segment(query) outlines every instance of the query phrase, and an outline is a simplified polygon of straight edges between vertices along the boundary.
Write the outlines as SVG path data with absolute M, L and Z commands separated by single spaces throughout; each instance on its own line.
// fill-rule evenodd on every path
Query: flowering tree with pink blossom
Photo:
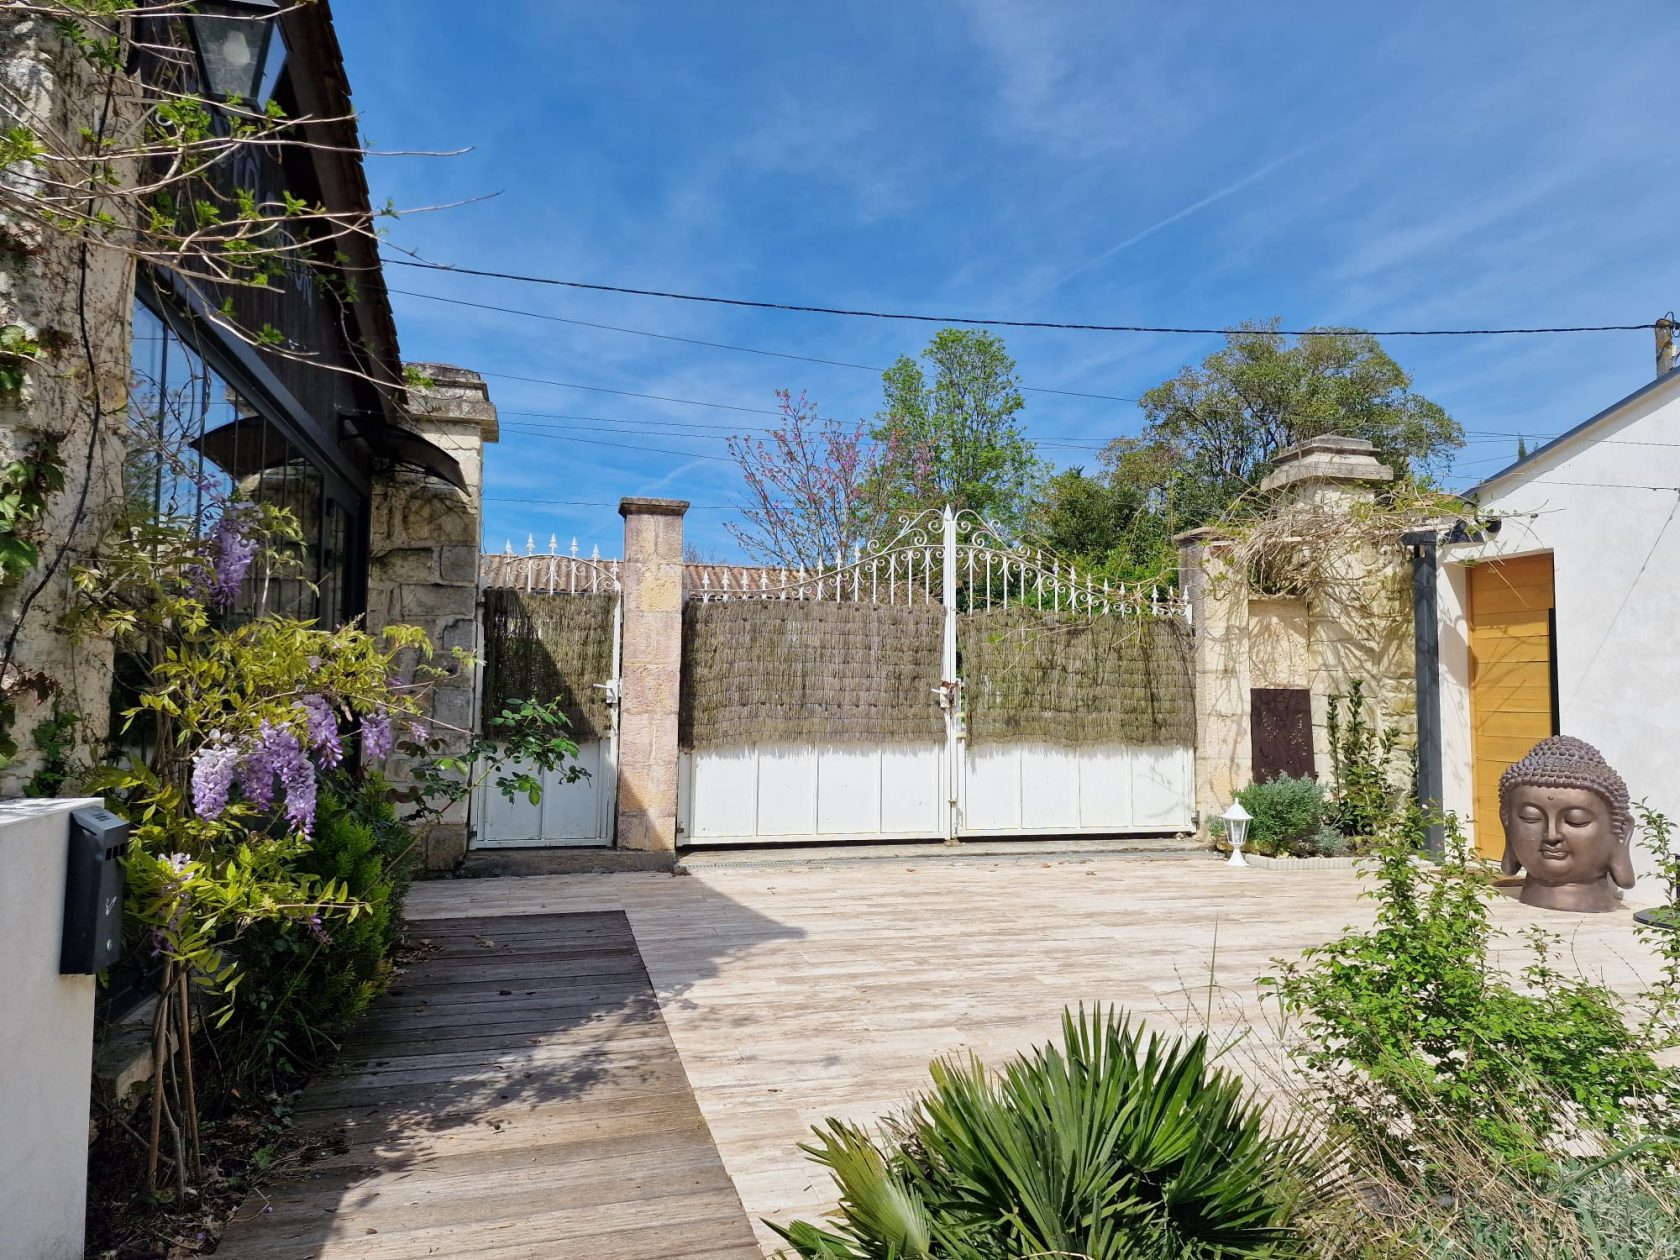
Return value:
M 865 541 L 874 519 L 864 490 L 874 474 L 877 456 L 866 438 L 864 422 L 851 425 L 819 416 L 818 408 L 803 391 L 795 398 L 788 389 L 776 391 L 782 420 L 764 437 L 731 436 L 727 447 L 741 470 L 747 499 L 738 522 L 728 522 L 725 527 L 754 562 L 790 568 L 814 568 L 819 563 L 832 566 L 840 556 L 849 559 L 855 546 Z

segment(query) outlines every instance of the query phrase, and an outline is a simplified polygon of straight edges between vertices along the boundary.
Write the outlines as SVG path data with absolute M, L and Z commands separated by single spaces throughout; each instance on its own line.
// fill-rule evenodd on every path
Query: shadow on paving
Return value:
M 242 1206 L 216 1253 L 237 1260 L 446 1257 L 620 1260 L 757 1258 L 760 1249 L 697 1106 L 624 913 L 614 911 L 429 919 L 411 929 L 427 950 L 374 1006 L 334 1067 L 312 1082 L 299 1101 L 298 1125 L 305 1133 L 338 1138 L 328 1153 L 277 1174 Z M 700 980 L 755 943 L 802 935 L 718 895 L 734 931 L 712 957 L 696 957 L 687 970 Z

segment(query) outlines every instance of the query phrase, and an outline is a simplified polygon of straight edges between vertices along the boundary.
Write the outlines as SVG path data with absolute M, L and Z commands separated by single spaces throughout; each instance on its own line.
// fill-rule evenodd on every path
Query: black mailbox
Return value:
M 128 851 L 129 824 L 110 811 L 96 807 L 73 811 L 71 819 L 60 974 L 97 974 L 117 961 L 122 952 L 122 907 L 124 896 L 124 876 L 121 860 Z

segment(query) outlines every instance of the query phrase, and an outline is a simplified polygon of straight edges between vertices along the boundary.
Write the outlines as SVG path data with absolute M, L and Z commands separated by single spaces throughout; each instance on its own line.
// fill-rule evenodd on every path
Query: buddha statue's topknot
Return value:
M 1520 785 L 1591 790 L 1606 801 L 1615 817 L 1630 816 L 1630 796 L 1625 782 L 1593 745 L 1573 736 L 1552 736 L 1539 742 L 1520 760 L 1503 771 L 1499 784 L 1500 808 L 1504 811 L 1512 790 Z

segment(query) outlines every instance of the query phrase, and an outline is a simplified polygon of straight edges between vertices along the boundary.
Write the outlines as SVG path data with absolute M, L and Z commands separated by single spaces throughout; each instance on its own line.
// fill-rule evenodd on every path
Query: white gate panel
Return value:
M 966 750 L 959 830 L 961 836 L 989 836 L 1015 834 L 1109 834 L 1191 829 L 1193 753 L 1189 749 L 1122 746 L 1068 748 L 1038 744 L 1003 744 Z
M 1132 775 L 1133 811 L 1138 826 L 1193 830 L 1194 772 L 1194 751 L 1188 748 L 1138 749 Z
M 756 831 L 768 837 L 803 836 L 816 834 L 820 809 L 817 799 L 818 775 L 818 750 L 810 747 L 767 747 L 759 750 L 756 788 L 757 810 Z
M 474 802 L 475 830 L 473 848 L 545 846 L 598 846 L 612 843 L 617 773 L 612 761 L 610 744 L 605 741 L 580 742 L 575 763 L 589 774 L 575 783 L 563 783 L 560 771 L 542 775 L 543 789 L 540 803 L 533 805 L 521 794 L 511 801 L 494 785 L 495 774 L 477 789 Z M 508 772 L 525 768 L 519 763 L 511 763 Z
M 721 844 L 943 838 L 941 772 L 945 751 L 941 744 L 878 747 L 785 745 L 684 753 L 679 783 L 680 844 Z

